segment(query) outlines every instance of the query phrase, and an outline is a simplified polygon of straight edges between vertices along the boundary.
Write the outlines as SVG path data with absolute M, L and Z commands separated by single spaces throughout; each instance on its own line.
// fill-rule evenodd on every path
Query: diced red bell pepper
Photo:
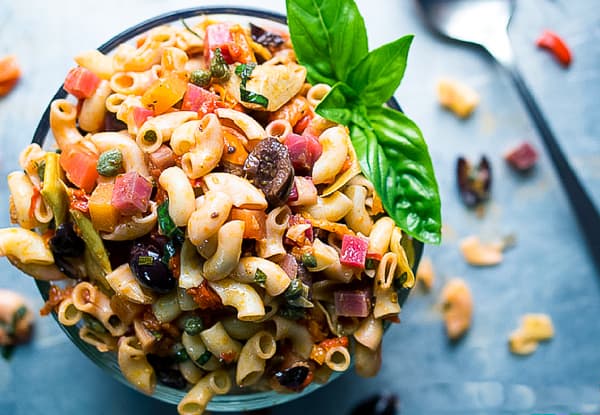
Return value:
M 293 127 L 293 129 L 294 133 L 301 134 L 303 133 L 311 121 L 314 117 L 315 116 L 311 113 L 308 114 L 303 116 Z
M 368 245 L 368 241 L 366 238 L 345 234 L 347 235 L 343 235 L 340 262 L 344 265 L 359 268 L 364 268 L 367 254 Z
M 570 50 L 562 38 L 555 33 L 546 29 L 542 34 L 537 40 L 537 46 L 545 49 L 549 50 L 562 65 L 566 67 L 571 63 L 572 59 Z
M 70 70 L 67 75 L 63 87 L 67 92 L 76 97 L 82 99 L 88 98 L 92 96 L 96 90 L 101 80 L 98 76 L 87 68 L 79 67 L 75 67 Z
M 138 128 L 141 127 L 148 118 L 154 116 L 154 111 L 151 111 L 153 110 L 142 107 L 135 107 L 133 110 L 133 118 L 135 123 Z
M 527 142 L 524 142 L 515 148 L 505 155 L 505 159 L 512 167 L 518 171 L 523 172 L 530 170 L 535 164 L 537 160 L 537 153 L 533 147 Z
M 129 216 L 137 213 L 144 212 L 147 210 L 152 190 L 152 184 L 146 179 L 138 173 L 133 170 L 125 174 L 117 176 L 114 185 L 111 203 L 122 215 Z
M 188 111 L 195 111 L 203 115 L 210 113 L 214 113 L 218 96 L 203 88 L 188 82 L 186 91 L 182 101 L 181 110 Z
M 230 29 L 232 24 L 226 23 L 217 23 L 206 26 L 205 45 L 204 55 L 208 64 L 213 57 L 215 49 L 219 48 L 224 59 L 228 64 L 232 64 L 234 60 L 229 51 L 229 46 L 233 41 Z
M 322 147 L 317 138 L 311 135 L 300 135 L 293 133 L 289 133 L 285 140 L 285 145 L 287 146 L 290 159 L 294 168 L 296 175 L 302 176 L 311 174 L 313 165 L 320 156 L 322 152 Z
M 87 193 L 91 193 L 95 185 L 99 175 L 96 169 L 98 158 L 99 156 L 81 145 L 76 144 L 62 150 L 59 161 L 62 168 L 65 171 L 69 181 L 81 189 L 85 190 Z

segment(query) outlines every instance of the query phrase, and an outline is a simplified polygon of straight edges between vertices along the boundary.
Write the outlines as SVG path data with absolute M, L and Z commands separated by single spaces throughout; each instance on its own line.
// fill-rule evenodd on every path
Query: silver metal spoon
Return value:
M 600 216 L 597 209 L 567 160 L 539 107 L 526 85 L 516 65 L 507 30 L 514 10 L 514 0 L 417 0 L 425 19 L 430 27 L 439 34 L 450 39 L 481 46 L 503 67 L 512 80 L 541 137 L 569 200 L 598 271 L 600 271 Z

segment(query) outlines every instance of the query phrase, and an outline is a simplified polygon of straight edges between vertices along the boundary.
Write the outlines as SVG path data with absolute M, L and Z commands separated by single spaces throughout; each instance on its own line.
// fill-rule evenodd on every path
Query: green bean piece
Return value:
M 192 315 L 186 318 L 183 324 L 183 328 L 186 334 L 192 336 L 198 335 L 204 328 L 203 322 L 201 317 Z
M 221 48 L 216 48 L 210 62 L 210 70 L 212 77 L 221 82 L 227 81 L 231 75 L 230 72 L 229 66 L 225 60 L 220 49 Z
M 200 69 L 198 70 L 192 71 L 190 75 L 190 82 L 197 86 L 205 88 L 209 86 L 210 84 L 211 79 L 211 75 L 210 71 Z
M 98 286 L 102 292 L 109 296 L 114 295 L 114 291 L 110 286 L 104 277 L 106 273 L 104 269 L 96 259 L 94 255 L 87 245 L 86 245 L 83 257 L 86 274 L 93 280 L 98 282 Z
M 80 236 L 84 241 L 93 259 L 97 261 L 103 273 L 102 277 L 111 272 L 112 270 L 106 249 L 105 248 L 102 239 L 90 220 L 81 212 L 75 209 L 71 209 L 70 212 L 72 218 L 79 231 Z
M 59 154 L 51 152 L 47 152 L 45 156 L 43 185 L 41 190 L 41 194 L 45 201 L 50 207 L 54 216 L 55 226 L 57 227 L 66 221 L 67 211 L 69 203 L 67 193 L 64 184 L 61 179 L 59 160 Z
M 96 169 L 100 175 L 107 177 L 114 177 L 122 171 L 123 165 L 123 155 L 119 149 L 114 148 L 106 151 L 102 153 L 99 157 L 97 164 Z

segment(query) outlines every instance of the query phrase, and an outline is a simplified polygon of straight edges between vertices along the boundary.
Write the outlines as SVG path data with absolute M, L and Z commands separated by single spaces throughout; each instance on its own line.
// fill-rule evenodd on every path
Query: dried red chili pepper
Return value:
M 572 61 L 572 57 L 571 52 L 569 48 L 561 37 L 555 33 L 549 30 L 545 30 L 537 40 L 536 43 L 538 47 L 546 49 L 552 53 L 555 57 L 563 66 L 568 67 Z

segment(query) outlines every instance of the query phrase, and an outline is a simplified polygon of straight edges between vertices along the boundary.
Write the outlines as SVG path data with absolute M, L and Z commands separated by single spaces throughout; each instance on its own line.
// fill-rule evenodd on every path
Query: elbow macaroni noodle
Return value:
M 396 287 L 412 288 L 414 278 L 399 227 L 382 210 L 372 185 L 362 174 L 347 128 L 315 115 L 315 108 L 332 89 L 326 84 L 306 84 L 304 68 L 298 66 L 286 35 L 279 51 L 255 42 L 244 25 L 227 26 L 236 42 L 248 42 L 248 62 L 265 61 L 256 66 L 245 88 L 268 97 L 269 105 L 264 108 L 240 100 L 240 79 L 234 70 L 243 60 L 229 65 L 230 81 L 211 81 L 194 97 L 199 87 L 191 84 L 190 71 L 208 68 L 204 53 L 206 27 L 219 23 L 207 18 L 191 25 L 200 37 L 181 27 L 163 25 L 150 30 L 136 43 L 124 44 L 108 55 L 92 49 L 74 58 L 81 69 L 98 78 L 96 88 L 75 106 L 73 97 L 52 101 L 49 114 L 50 128 L 60 153 L 33 143 L 22 152 L 19 162 L 22 169 L 8 174 L 11 219 L 17 226 L 0 230 L 0 254 L 20 269 L 38 279 L 52 281 L 64 295 L 54 306 L 60 324 L 77 327 L 81 339 L 102 352 L 115 352 L 124 377 L 141 391 L 152 395 L 157 381 L 153 359 L 168 359 L 185 384 L 186 394 L 177 407 L 180 414 L 202 414 L 212 396 L 230 392 L 231 386 L 264 388 L 277 381 L 273 374 L 299 362 L 311 369 L 310 379 L 325 381 L 333 371 L 346 371 L 354 358 L 358 373 L 372 377 L 381 365 L 383 319 L 400 313 Z M 263 138 L 274 137 L 285 147 L 290 134 L 310 134 L 323 150 L 306 170 L 285 180 L 298 194 L 274 203 L 266 190 L 281 178 L 255 179 L 245 173 L 246 158 Z M 340 318 L 334 298 L 337 291 L 358 290 L 373 294 L 367 301 L 368 317 Z M 57 245 L 59 228 L 70 224 L 81 241 L 83 254 L 66 255 Z M 367 262 L 354 267 L 344 255 L 345 237 L 366 239 Z M 338 337 L 349 332 L 349 346 L 328 347 L 319 361 L 311 359 L 311 349 L 321 341 Z M 118 149 L 115 174 L 98 175 L 101 155 Z M 71 166 L 65 154 L 81 147 L 84 152 Z M 267 175 L 274 159 L 261 155 L 267 162 L 258 173 Z M 67 279 L 65 263 L 78 271 L 77 279 Z M 94 194 L 94 215 L 89 215 L 85 202 Z M 108 131 L 104 130 L 110 117 L 123 123 Z M 95 189 L 110 189 L 111 194 L 93 193 Z M 135 176 L 136 180 L 124 184 L 119 181 Z M 47 160 L 52 169 L 43 172 Z

